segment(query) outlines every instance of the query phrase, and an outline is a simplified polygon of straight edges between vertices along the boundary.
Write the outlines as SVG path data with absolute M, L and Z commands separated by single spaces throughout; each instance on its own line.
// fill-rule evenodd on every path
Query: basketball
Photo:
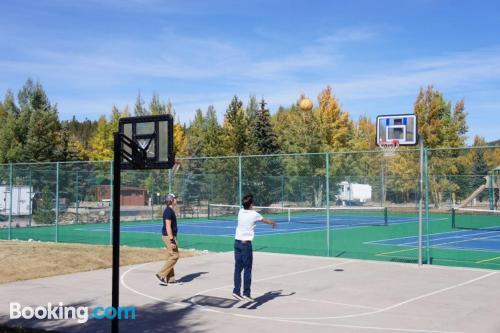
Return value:
M 307 112 L 311 111 L 313 107 L 313 103 L 312 102 L 309 98 L 305 97 L 303 97 L 299 102 L 299 107 L 302 111 Z

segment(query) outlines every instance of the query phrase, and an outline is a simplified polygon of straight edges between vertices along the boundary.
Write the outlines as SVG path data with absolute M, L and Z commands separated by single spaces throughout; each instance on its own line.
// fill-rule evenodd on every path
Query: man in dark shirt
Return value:
M 177 224 L 176 215 L 174 210 L 177 204 L 177 198 L 175 194 L 167 194 L 166 203 L 167 206 L 164 211 L 163 216 L 162 238 L 166 246 L 167 254 L 167 258 L 165 264 L 162 269 L 155 275 L 162 285 L 173 284 L 177 283 L 175 278 L 174 267 L 179 258 L 179 253 L 177 239 L 176 240 L 177 232 Z

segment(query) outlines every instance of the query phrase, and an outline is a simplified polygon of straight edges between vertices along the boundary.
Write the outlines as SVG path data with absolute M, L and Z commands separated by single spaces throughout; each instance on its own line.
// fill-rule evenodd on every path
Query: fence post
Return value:
M 76 223 L 79 224 L 79 181 L 78 168 L 76 168 L 76 177 L 75 181 L 76 187 L 76 196 L 75 200 L 76 210 Z
M 238 205 L 240 205 L 241 207 L 242 201 L 242 157 L 240 154 L 238 157 L 238 172 L 239 170 L 238 183 L 239 187 L 238 188 L 238 194 L 239 200 Z
M 172 177 L 173 179 L 172 173 L 172 169 L 168 169 L 168 189 L 169 187 L 168 193 L 172 193 Z
M 325 172 L 326 180 L 326 208 L 327 228 L 327 235 L 326 239 L 327 243 L 327 256 L 330 256 L 330 185 L 329 187 L 330 165 L 329 156 L 330 156 L 328 152 L 325 153 L 326 163 L 326 174 Z
M 420 136 L 420 164 L 419 187 L 419 208 L 418 213 L 419 219 L 418 228 L 418 265 L 421 266 L 423 262 L 422 259 L 423 225 L 423 220 L 422 222 L 423 214 L 423 195 L 424 189 L 423 185 L 424 161 L 424 148 L 423 143 L 422 136 Z
M 284 175 L 281 175 L 281 204 L 282 209 L 284 209 Z
M 8 221 L 9 223 L 8 234 L 8 238 L 10 241 L 12 237 L 11 233 L 12 225 L 12 207 L 13 181 L 13 167 L 12 163 L 9 163 L 9 194 L 10 192 L 9 199 L 9 217 Z
M 429 214 L 429 187 L 428 160 L 428 149 L 424 147 L 424 154 L 425 186 L 425 219 L 427 235 L 426 236 L 426 257 L 427 255 L 426 262 L 427 264 L 431 264 L 430 259 L 430 237 Z
M 114 172 L 114 165 L 113 161 L 110 161 L 110 199 L 109 222 L 110 227 L 109 234 L 109 244 L 112 245 L 113 243 L 113 213 L 114 199 L 113 201 L 114 195 L 113 191 L 114 189 L 114 185 L 113 187 L 114 181 L 114 176 L 113 178 Z
M 58 240 L 58 228 L 59 208 L 59 178 L 60 166 L 60 162 L 56 162 L 56 198 L 55 217 L 55 222 L 56 226 L 55 235 L 55 241 L 57 244 Z
M 32 174 L 31 167 L 29 167 L 29 226 L 31 229 L 32 223 L 33 205 L 33 200 L 32 195 L 33 197 L 32 188 Z

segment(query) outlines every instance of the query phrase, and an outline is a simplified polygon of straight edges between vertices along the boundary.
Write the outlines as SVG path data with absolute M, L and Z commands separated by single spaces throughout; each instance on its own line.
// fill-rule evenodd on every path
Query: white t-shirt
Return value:
M 238 225 L 236 229 L 235 239 L 245 241 L 252 241 L 254 237 L 254 230 L 257 222 L 262 220 L 263 218 L 259 213 L 254 210 L 250 210 L 240 209 L 238 215 Z

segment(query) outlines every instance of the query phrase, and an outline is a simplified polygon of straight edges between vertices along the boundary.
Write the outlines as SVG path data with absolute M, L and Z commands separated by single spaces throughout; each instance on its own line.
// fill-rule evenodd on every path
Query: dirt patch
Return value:
M 106 268 L 110 268 L 112 264 L 112 246 L 73 244 L 17 241 L 0 241 L 0 281 L 2 283 L 39 278 Z M 126 247 L 120 247 L 120 265 L 123 266 L 155 261 L 165 260 L 165 250 L 161 249 Z M 200 253 L 193 251 L 184 251 L 180 250 L 181 258 L 193 256 Z

